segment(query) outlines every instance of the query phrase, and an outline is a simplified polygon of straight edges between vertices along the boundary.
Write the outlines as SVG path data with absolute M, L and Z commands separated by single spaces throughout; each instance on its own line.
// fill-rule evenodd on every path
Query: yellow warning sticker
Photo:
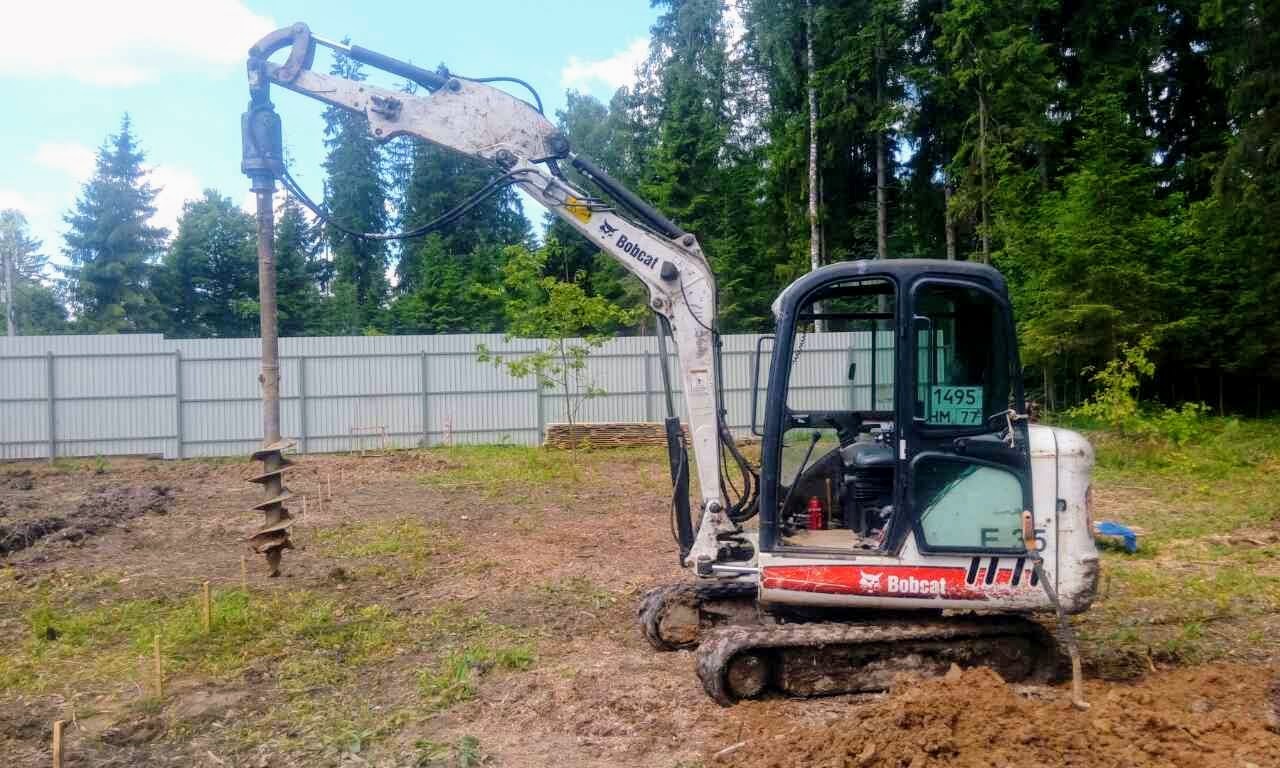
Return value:
M 572 196 L 568 196 L 564 205 L 567 211 L 576 218 L 583 223 L 588 223 L 590 219 L 591 213 L 590 208 L 578 198 Z

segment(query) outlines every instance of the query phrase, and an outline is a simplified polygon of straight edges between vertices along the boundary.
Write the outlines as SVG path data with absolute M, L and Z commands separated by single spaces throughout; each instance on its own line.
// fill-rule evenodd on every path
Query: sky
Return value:
M 307 22 L 314 34 L 330 39 L 350 38 L 353 43 L 432 69 L 441 63 L 466 76 L 512 75 L 527 80 L 539 90 L 549 116 L 563 106 L 565 90 L 572 88 L 607 100 L 618 86 L 633 84 L 635 68 L 647 52 L 649 29 L 656 17 L 647 0 L 564 0 L 553 4 L 529 0 L 389 0 L 355 3 L 290 0 L 35 0 L 3 0 L 5 44 L 0 47 L 0 93 L 4 93 L 4 141 L 0 143 L 0 208 L 19 208 L 54 262 L 62 262 L 64 219 L 93 170 L 96 151 L 128 112 L 146 158 L 152 184 L 161 190 L 153 223 L 174 230 L 184 202 L 210 187 L 251 209 L 248 181 L 239 171 L 240 149 L 239 121 L 247 103 L 244 63 L 247 49 L 266 32 L 299 21 Z M 323 128 L 320 103 L 278 88 L 273 90 L 295 176 L 314 199 L 322 191 Z M 319 48 L 314 69 L 327 72 L 330 60 L 326 49 Z M 390 77 L 372 82 L 395 86 Z

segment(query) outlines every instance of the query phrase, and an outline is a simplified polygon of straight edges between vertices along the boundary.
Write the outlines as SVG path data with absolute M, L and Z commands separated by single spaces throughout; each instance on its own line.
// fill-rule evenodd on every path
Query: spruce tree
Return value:
M 389 221 L 386 186 L 382 173 L 382 155 L 364 116 L 336 107 L 329 107 L 324 112 L 326 157 L 325 203 L 332 221 L 350 230 L 377 233 L 386 231 Z M 335 266 L 335 296 L 339 285 L 350 286 L 353 305 L 344 297 L 342 311 L 333 316 L 344 318 L 336 332 L 357 333 L 377 326 L 381 320 L 389 285 L 386 275 L 389 257 L 385 242 L 351 235 L 329 225 L 325 230 Z M 366 79 L 359 63 L 339 54 L 335 59 L 331 74 L 357 81 Z
M 278 210 L 275 231 L 275 254 L 277 269 L 277 295 L 279 332 L 281 336 L 298 336 L 316 334 L 321 320 L 318 316 L 321 302 L 320 286 L 327 282 L 326 276 L 331 264 L 319 258 L 319 245 L 316 228 L 307 218 L 301 206 L 291 196 L 286 196 Z
M 143 163 L 145 156 L 134 137 L 130 117 L 125 113 L 118 132 L 110 136 L 98 151 L 94 176 L 84 184 L 73 211 L 64 218 L 70 227 L 66 235 L 66 290 L 79 330 L 101 333 L 155 331 L 162 329 L 163 313 L 150 285 L 154 262 L 163 251 L 167 230 L 150 225 L 157 190 L 148 183 Z

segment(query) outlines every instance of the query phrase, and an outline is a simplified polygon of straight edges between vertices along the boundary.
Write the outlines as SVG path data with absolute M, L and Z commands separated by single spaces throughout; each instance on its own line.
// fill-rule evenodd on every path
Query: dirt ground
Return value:
M 255 469 L 248 461 L 165 461 L 136 459 L 0 466 L 0 639 L 10 651 L 0 668 L 0 751 L 9 767 L 49 765 L 51 721 L 66 720 L 66 766 L 702 766 L 1258 766 L 1280 766 L 1280 697 L 1271 613 L 1262 612 L 1228 651 L 1195 661 L 1160 653 L 1146 655 L 1134 680 L 1101 679 L 1109 667 L 1091 656 L 1088 712 L 1072 710 L 1065 688 L 1012 688 L 986 669 L 955 670 L 943 680 L 901 679 L 888 695 L 807 700 L 770 699 L 722 710 L 700 691 L 690 652 L 657 654 L 635 629 L 634 608 L 648 587 L 681 578 L 668 528 L 668 478 L 658 449 L 556 454 L 514 449 L 405 451 L 381 456 L 303 456 L 289 479 L 299 520 L 282 579 L 266 579 L 261 561 L 250 557 L 246 592 L 241 589 L 242 538 L 258 518 L 259 487 L 244 481 Z M 217 597 L 212 639 L 197 630 L 196 596 L 207 579 Z M 163 697 L 155 698 L 150 639 L 155 633 L 168 649 Z

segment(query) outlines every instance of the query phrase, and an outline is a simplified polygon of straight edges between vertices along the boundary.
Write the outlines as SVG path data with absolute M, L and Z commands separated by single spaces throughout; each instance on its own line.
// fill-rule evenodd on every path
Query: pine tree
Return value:
M 380 148 L 371 134 L 365 116 L 331 106 L 324 114 L 327 155 L 324 166 L 326 172 L 325 201 L 329 216 L 341 226 L 359 232 L 384 232 L 388 225 L 387 199 Z M 346 319 L 338 331 L 345 333 L 357 333 L 377 325 L 381 320 L 389 286 L 386 273 L 390 255 L 384 242 L 350 235 L 328 225 L 326 235 L 333 256 L 336 284 L 351 286 L 355 309 L 344 306 L 344 312 L 334 314 Z M 359 63 L 339 54 L 335 59 L 331 74 L 357 81 L 366 79 Z
M 133 134 L 128 114 L 123 117 L 119 132 L 110 136 L 98 152 L 94 176 L 83 186 L 73 211 L 64 218 L 71 228 L 66 235 L 66 290 L 79 329 L 92 332 L 156 331 L 162 327 L 163 315 L 150 284 L 154 260 L 163 251 L 167 230 L 149 225 L 157 192 L 147 181 L 143 163 L 145 157 Z

